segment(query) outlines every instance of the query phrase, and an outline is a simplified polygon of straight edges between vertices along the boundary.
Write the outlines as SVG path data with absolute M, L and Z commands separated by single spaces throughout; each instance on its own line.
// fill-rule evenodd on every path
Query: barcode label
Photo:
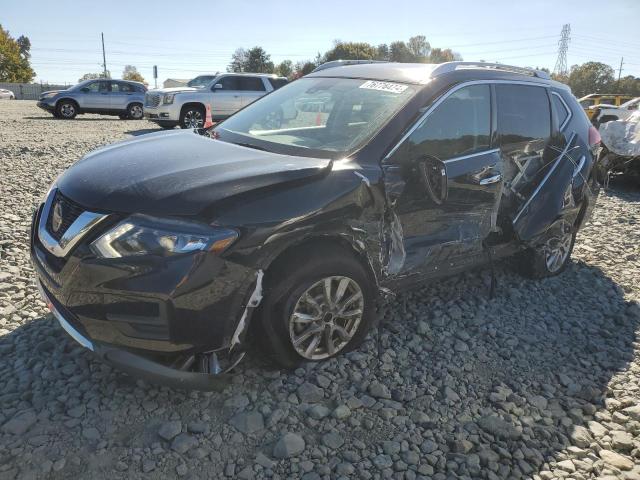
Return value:
M 358 88 L 370 89 L 395 93 L 401 93 L 405 91 L 409 86 L 397 83 L 378 81 L 368 81 L 364 83 Z

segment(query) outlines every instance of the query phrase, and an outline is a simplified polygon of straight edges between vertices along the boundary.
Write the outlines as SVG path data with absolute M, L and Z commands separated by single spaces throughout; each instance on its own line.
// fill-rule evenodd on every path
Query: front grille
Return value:
M 160 99 L 162 97 L 158 94 L 153 94 L 147 93 L 145 96 L 145 107 L 157 107 L 160 103 Z
M 56 241 L 60 241 L 63 235 L 69 227 L 85 210 L 77 204 L 56 191 L 47 220 L 46 228 L 49 233 Z M 60 224 L 56 231 L 53 227 L 54 216 L 58 216 L 58 212 L 60 215 Z

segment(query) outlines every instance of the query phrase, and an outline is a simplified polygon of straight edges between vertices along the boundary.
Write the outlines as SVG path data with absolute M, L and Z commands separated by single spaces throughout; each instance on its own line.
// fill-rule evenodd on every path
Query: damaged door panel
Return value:
M 491 147 L 491 93 L 489 85 L 472 85 L 458 89 L 429 111 L 400 146 L 383 164 L 391 222 L 389 246 L 393 247 L 397 242 L 398 232 L 402 231 L 402 240 L 405 259 L 401 269 L 396 261 L 392 262 L 393 268 L 389 273 L 415 274 L 455 266 L 462 257 L 481 252 L 483 241 L 495 227 L 497 210 L 502 186 L 502 160 L 497 149 Z M 398 251 L 397 246 L 391 249 L 390 261 L 394 258 L 393 253 Z M 392 223 L 397 217 L 400 229 Z

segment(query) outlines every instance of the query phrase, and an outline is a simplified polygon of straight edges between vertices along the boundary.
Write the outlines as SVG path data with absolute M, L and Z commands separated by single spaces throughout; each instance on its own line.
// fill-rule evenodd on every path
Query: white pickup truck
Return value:
M 180 87 L 150 90 L 145 96 L 144 109 L 144 117 L 164 128 L 174 128 L 177 124 L 182 128 L 199 128 L 204 125 L 206 113 L 206 106 L 210 104 L 213 121 L 218 121 L 222 120 L 264 95 L 286 84 L 288 79 L 271 74 L 237 73 L 223 73 L 216 76 L 207 84 L 197 87 Z

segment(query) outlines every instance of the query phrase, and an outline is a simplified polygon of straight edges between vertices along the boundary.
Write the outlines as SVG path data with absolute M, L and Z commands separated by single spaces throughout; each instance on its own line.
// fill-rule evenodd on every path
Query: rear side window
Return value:
M 268 80 L 273 88 L 275 90 L 276 90 L 287 84 L 289 82 L 285 79 L 275 78 L 268 78 Z
M 248 91 L 265 91 L 265 87 L 261 78 L 257 77 L 238 77 L 239 90 Z
M 449 96 L 429 114 L 408 139 L 408 145 L 413 159 L 426 155 L 431 155 L 443 160 L 479 152 L 488 148 L 490 144 L 491 117 L 490 85 L 472 85 L 456 91 Z
M 545 88 L 541 87 L 520 85 L 505 85 L 496 85 L 496 89 L 498 116 L 498 129 L 501 145 L 540 140 L 549 138 L 551 133 L 551 116 L 548 96 Z
M 556 125 L 559 130 L 570 116 L 570 112 L 565 104 L 557 93 L 552 93 L 551 98 L 553 105 L 553 112 L 555 117 Z

